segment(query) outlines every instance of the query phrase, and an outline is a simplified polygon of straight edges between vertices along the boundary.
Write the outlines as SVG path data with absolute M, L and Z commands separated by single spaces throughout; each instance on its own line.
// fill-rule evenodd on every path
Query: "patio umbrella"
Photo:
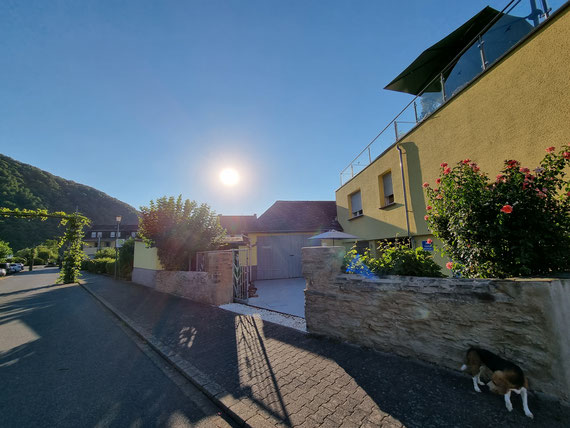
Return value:
M 437 92 L 441 91 L 441 85 L 439 80 L 432 81 L 442 70 L 449 63 L 498 15 L 502 13 L 488 6 L 450 34 L 426 50 L 409 66 L 383 89 L 387 89 L 417 95 L 431 82 L 430 87 L 426 88 L 426 92 Z M 444 74 L 445 79 L 451 71 L 450 67 Z
M 358 237 L 350 234 L 338 231 L 333 229 L 333 230 L 316 235 L 309 238 L 307 239 L 332 239 L 333 241 L 333 247 L 334 245 L 334 240 L 337 239 L 358 239 Z

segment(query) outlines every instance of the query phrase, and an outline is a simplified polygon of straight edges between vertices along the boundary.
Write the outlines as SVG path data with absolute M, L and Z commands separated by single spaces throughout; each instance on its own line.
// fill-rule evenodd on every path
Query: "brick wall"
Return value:
M 340 268 L 345 249 L 340 247 L 303 247 L 303 272 L 307 282 L 305 310 L 308 332 L 331 337 L 389 352 L 430 362 L 456 370 L 462 365 L 465 352 L 469 346 L 480 346 L 493 351 L 521 366 L 529 378 L 531 389 L 544 392 L 570 404 L 570 279 L 496 280 L 443 279 L 393 276 L 368 279 L 363 276 L 340 274 Z

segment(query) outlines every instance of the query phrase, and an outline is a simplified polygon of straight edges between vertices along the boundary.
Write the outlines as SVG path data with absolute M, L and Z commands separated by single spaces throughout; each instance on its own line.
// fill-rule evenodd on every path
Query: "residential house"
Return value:
M 136 236 L 138 229 L 138 225 L 119 225 L 119 231 L 117 231 L 117 224 L 113 225 L 94 225 L 85 233 L 83 250 L 88 257 L 93 258 L 95 254 L 99 249 L 108 248 L 115 248 L 117 243 L 120 247 L 126 239 Z
M 251 250 L 250 258 L 253 269 L 253 279 L 272 279 L 302 277 L 301 247 L 320 245 L 319 241 L 309 240 L 310 237 L 332 229 L 342 230 L 336 218 L 337 214 L 335 201 L 277 201 L 251 224 L 247 232 Z
M 422 54 L 385 88 L 417 95 L 410 103 L 341 173 L 341 186 L 336 192 L 338 220 L 345 232 L 358 236 L 374 250 L 379 240 L 409 236 L 415 246 L 423 246 L 431 236 L 424 219 L 427 204 L 422 182 L 433 184 L 439 175 L 441 162 L 452 164 L 467 158 L 478 163 L 481 169 L 492 176 L 502 169 L 504 160 L 516 159 L 529 167 L 536 166 L 545 154 L 545 147 L 567 144 L 570 131 L 570 10 L 568 1 L 555 10 L 540 10 L 532 6 L 539 2 L 519 0 L 502 13 L 488 7 Z

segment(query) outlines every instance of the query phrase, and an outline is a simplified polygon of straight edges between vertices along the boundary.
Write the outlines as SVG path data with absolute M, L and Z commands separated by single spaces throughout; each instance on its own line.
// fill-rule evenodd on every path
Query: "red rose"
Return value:
M 424 189 L 425 188 L 429 187 L 429 183 L 425 182 L 423 184 Z
M 426 216 L 425 214 L 424 219 L 426 222 L 429 218 L 429 216 L 427 215 Z
M 429 204 L 426 208 L 427 210 L 431 210 L 432 208 L 431 204 L 430 206 Z
M 428 238 L 426 242 L 428 243 L 426 244 L 432 244 L 432 242 L 433 242 L 431 238 Z
M 451 269 L 449 270 L 453 269 L 453 263 L 451 262 L 450 262 L 446 263 L 446 265 L 447 269 Z
M 461 162 L 464 164 L 468 164 L 472 161 L 470 159 L 466 159 Z
M 442 168 L 446 168 L 448 165 L 448 164 L 444 162 L 445 163 L 441 163 L 440 165 Z
M 447 167 L 443 172 L 445 175 L 449 174 L 451 172 L 451 168 Z
M 522 173 L 528 173 L 530 172 L 529 168 L 526 168 L 522 167 L 518 170 Z
M 441 183 L 441 179 L 439 178 L 436 179 L 436 184 L 440 185 L 439 184 Z
M 564 152 L 563 155 L 564 158 L 566 159 L 570 159 L 570 152 Z
M 546 150 L 547 153 L 552 153 L 555 149 L 555 147 L 553 146 L 549 147 Z
M 512 206 L 507 204 L 502 207 L 500 211 L 508 214 L 512 213 L 513 209 L 513 207 Z

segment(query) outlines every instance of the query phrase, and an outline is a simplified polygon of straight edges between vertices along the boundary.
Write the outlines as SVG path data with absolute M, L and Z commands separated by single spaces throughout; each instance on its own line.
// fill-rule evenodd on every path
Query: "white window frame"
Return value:
M 97 233 L 95 232 L 91 232 L 91 238 L 95 238 L 97 235 Z
M 115 238 L 115 232 L 113 231 L 110 232 L 110 237 L 113 238 Z

